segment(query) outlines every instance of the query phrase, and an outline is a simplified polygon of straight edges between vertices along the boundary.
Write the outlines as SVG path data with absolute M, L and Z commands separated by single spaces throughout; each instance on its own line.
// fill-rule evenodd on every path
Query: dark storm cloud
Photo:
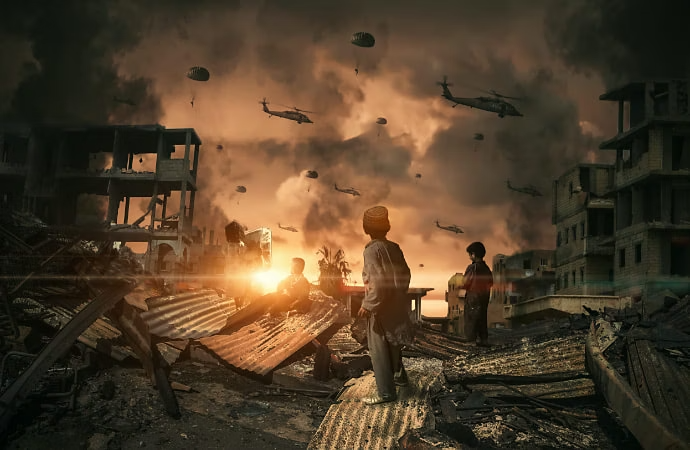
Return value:
M 490 85 L 506 86 L 509 91 L 504 94 L 519 97 L 524 101 L 510 100 L 525 116 L 499 118 L 493 113 L 478 111 L 470 118 L 455 123 L 451 128 L 438 134 L 427 153 L 425 163 L 434 168 L 450 194 L 462 204 L 470 207 L 501 206 L 505 208 L 505 219 L 511 239 L 522 248 L 535 247 L 547 244 L 551 237 L 550 209 L 551 182 L 567 169 L 583 159 L 592 144 L 589 137 L 582 134 L 579 124 L 577 109 L 573 102 L 560 96 L 563 86 L 550 71 L 543 69 L 527 75 L 518 74 L 510 61 L 490 57 L 490 65 L 483 69 L 479 66 L 472 68 L 467 77 L 480 75 Z M 536 198 L 507 190 L 506 179 L 516 186 L 534 184 L 545 196 Z M 485 140 L 478 143 L 471 138 L 478 132 L 484 134 Z M 455 113 L 449 107 L 449 114 Z
M 683 0 L 663 0 L 659 1 L 637 0 L 558 0 L 550 3 L 546 22 L 546 37 L 551 47 L 565 62 L 577 71 L 593 72 L 601 75 L 608 87 L 635 80 L 659 77 L 687 77 L 690 72 L 690 56 L 687 51 L 687 23 L 690 16 L 690 2 Z
M 21 81 L 13 94 L 10 108 L 7 115 L 14 120 L 61 122 L 82 122 L 105 123 L 114 112 L 118 118 L 137 116 L 141 119 L 155 120 L 161 112 L 158 101 L 149 94 L 149 82 L 142 79 L 127 79 L 119 77 L 115 59 L 119 55 L 137 45 L 140 30 L 129 21 L 125 10 L 112 10 L 112 2 L 94 1 L 87 4 L 73 0 L 54 2 L 46 0 L 30 2 L 4 2 L 0 10 L 0 26 L 6 34 L 30 42 L 35 70 Z M 136 112 L 124 112 L 114 100 L 115 97 L 124 98 L 137 104 Z M 26 60 L 10 60 L 14 55 L 3 55 L 4 66 L 13 68 L 17 64 L 25 64 Z

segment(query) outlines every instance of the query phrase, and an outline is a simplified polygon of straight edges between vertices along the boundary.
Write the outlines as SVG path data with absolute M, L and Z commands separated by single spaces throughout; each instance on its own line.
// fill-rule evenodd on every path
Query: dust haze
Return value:
M 598 142 L 614 132 L 612 110 L 597 99 L 606 87 L 641 76 L 675 76 L 688 73 L 688 55 L 680 48 L 684 27 L 667 22 L 689 16 L 686 2 L 536 1 L 497 0 L 479 3 L 436 2 L 432 8 L 408 0 L 391 4 L 357 1 L 329 4 L 320 1 L 146 2 L 95 0 L 86 7 L 75 1 L 43 1 L 0 5 L 0 46 L 4 70 L 0 77 L 0 109 L 5 120 L 74 123 L 160 123 L 168 127 L 194 127 L 203 140 L 194 223 L 218 231 L 230 220 L 274 228 L 275 248 L 283 260 L 302 253 L 314 267 L 316 249 L 327 242 L 344 249 L 356 269 L 365 240 L 360 219 L 365 208 L 382 203 L 391 210 L 391 239 L 401 242 L 408 258 L 426 265 L 416 282 L 444 289 L 445 279 L 466 266 L 465 246 L 476 239 L 486 242 L 490 259 L 494 254 L 555 246 L 555 232 L 550 222 L 552 180 L 579 161 L 604 161 L 609 155 L 596 149 Z M 452 105 L 441 98 L 437 81 L 447 74 L 454 96 L 476 97 L 491 89 L 522 100 L 511 101 L 525 116 L 498 118 L 495 114 Z M 266 96 L 271 110 L 306 109 L 314 124 L 300 124 L 264 114 L 257 102 Z M 376 46 L 370 49 L 350 45 L 350 34 L 369 30 L 376 38 Z M 212 75 L 207 83 L 197 83 L 183 76 L 192 65 L 206 66 Z M 507 190 L 506 179 L 517 185 L 534 184 L 545 196 L 535 198 Z M 455 235 L 436 229 L 434 220 L 463 227 L 465 234 Z M 334 191 L 335 185 L 359 189 L 361 198 Z M 277 230 L 277 222 L 297 226 L 299 234 Z M 647 23 L 661 13 L 665 17 L 655 32 Z M 304 177 L 305 170 L 318 170 L 318 180 Z M 388 125 L 376 125 L 376 117 L 387 117 Z M 245 194 L 234 191 L 238 184 L 248 188 Z M 475 132 L 486 136 L 480 143 L 473 139 Z M 127 99 L 135 107 L 112 99 Z

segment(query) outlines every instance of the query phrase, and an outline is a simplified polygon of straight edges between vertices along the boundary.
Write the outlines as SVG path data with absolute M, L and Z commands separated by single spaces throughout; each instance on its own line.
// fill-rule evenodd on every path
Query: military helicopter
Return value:
M 543 194 L 537 190 L 537 188 L 531 185 L 529 185 L 522 187 L 518 187 L 511 185 L 510 181 L 508 179 L 507 181 L 507 185 L 508 189 L 518 192 L 530 195 L 534 197 L 543 196 Z
M 279 222 L 278 225 L 279 229 L 281 229 L 293 232 L 298 232 L 298 231 L 295 227 L 289 226 L 282 226 Z
M 353 196 L 359 196 L 361 195 L 359 191 L 353 188 L 352 187 L 343 189 L 338 187 L 337 184 L 334 184 L 335 190 L 344 193 L 349 194 Z
M 464 232 L 459 226 L 455 225 L 450 225 L 446 226 L 440 225 L 439 220 L 435 221 L 437 227 L 444 230 L 456 233 L 457 234 L 464 233 Z
M 274 116 L 280 117 L 286 119 L 295 121 L 299 124 L 304 123 L 313 123 L 310 118 L 303 113 L 305 112 L 310 113 L 314 112 L 299 109 L 295 107 L 291 108 L 295 111 L 272 111 L 267 108 L 268 103 L 264 97 L 263 101 L 258 102 L 263 105 L 263 111 L 269 115 L 269 117 Z
M 483 96 L 474 98 L 460 97 L 454 97 L 448 88 L 453 83 L 447 83 L 447 78 L 445 75 L 442 82 L 437 82 L 443 89 L 442 97 L 454 103 L 453 108 L 459 104 L 491 112 L 497 113 L 500 118 L 507 116 L 524 116 L 512 105 L 503 99 L 507 99 L 520 100 L 520 98 L 505 96 L 500 94 L 493 90 L 487 91 L 481 91 L 491 95 L 491 97 L 487 97 Z

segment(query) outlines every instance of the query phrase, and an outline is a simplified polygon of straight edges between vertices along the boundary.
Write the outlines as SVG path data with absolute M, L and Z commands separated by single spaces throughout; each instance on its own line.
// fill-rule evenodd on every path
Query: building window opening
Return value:
M 679 81 L 681 82 L 677 82 L 677 110 L 678 114 L 683 115 L 688 114 L 688 92 L 687 88 L 688 86 L 687 82 Z
M 618 256 L 619 263 L 619 267 L 621 268 L 625 267 L 626 263 L 626 254 L 625 249 L 619 249 Z
M 577 225 L 573 225 L 571 228 L 573 242 L 577 240 Z
M 654 106 L 654 115 L 658 116 L 669 115 L 669 83 L 655 83 L 653 89 L 650 93 L 653 100 Z
M 642 262 L 642 245 L 641 243 L 637 243 L 635 246 L 635 263 L 638 264 Z
M 568 275 L 566 272 L 563 276 L 563 288 L 566 289 L 568 288 Z
M 672 136 L 672 165 L 671 170 L 675 171 L 680 170 L 686 170 L 690 169 L 690 151 L 688 148 L 689 140 L 684 136 Z
M 613 282 L 614 280 L 614 271 L 613 269 L 609 269 L 608 276 L 608 280 L 609 282 Z
M 580 270 L 580 283 L 583 284 L 584 284 L 585 280 L 585 271 L 584 267 L 581 267 Z
M 524 260 L 523 261 L 523 270 L 531 270 L 532 268 L 531 260 L 530 259 L 526 259 Z
M 569 182 L 569 198 L 572 198 L 573 194 L 573 183 L 571 182 Z
M 671 251 L 670 264 L 670 275 L 675 276 L 681 276 L 686 277 L 690 276 L 690 245 L 686 241 L 681 243 L 671 243 L 670 253 Z
M 572 284 L 573 286 L 577 286 L 576 272 L 573 270 L 571 273 L 572 280 Z
M 585 238 L 585 222 L 581 222 L 580 225 L 580 238 L 583 239 Z
M 540 265 L 541 267 L 545 267 L 548 266 L 548 259 L 544 258 L 541 258 L 540 261 Z
M 565 242 L 563 243 L 568 244 L 569 242 L 569 230 L 567 227 L 564 231 L 564 234 Z
M 675 189 L 672 189 L 671 206 L 671 217 L 672 223 L 677 224 L 686 225 L 690 224 L 690 189 L 684 188 L 679 188 Z
M 556 243 L 557 247 L 560 247 L 562 242 L 562 236 L 560 231 L 558 231 L 557 236 L 557 241 Z

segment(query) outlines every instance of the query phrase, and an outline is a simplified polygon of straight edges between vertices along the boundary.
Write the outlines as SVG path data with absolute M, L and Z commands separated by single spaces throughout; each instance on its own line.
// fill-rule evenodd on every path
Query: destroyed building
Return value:
M 614 200 L 605 196 L 613 189 L 614 166 L 599 164 L 578 164 L 553 182 L 553 201 L 552 222 L 557 228 L 557 237 L 555 257 L 556 289 L 557 293 L 563 295 L 613 295 L 613 248 L 610 244 L 614 231 Z
M 496 255 L 493 259 L 493 269 L 494 284 L 491 294 L 491 302 L 501 304 L 512 304 L 538 297 L 555 294 L 555 279 L 554 264 L 555 254 L 554 250 L 546 250 L 542 249 L 525 251 L 508 256 L 501 254 Z
M 448 318 L 452 320 L 457 318 L 460 316 L 460 312 L 464 309 L 464 303 L 465 291 L 461 288 L 463 283 L 464 275 L 463 273 L 455 273 L 448 281 L 448 287 L 445 295 L 445 299 L 448 304 Z
M 344 287 L 345 305 L 350 317 L 355 317 L 362 304 L 365 292 L 365 286 L 360 286 L 349 285 Z M 408 303 L 410 318 L 415 322 L 419 322 L 422 320 L 421 307 L 423 297 L 434 288 L 418 288 L 410 287 L 408 290 Z
M 688 104 L 688 80 L 650 80 L 631 83 L 603 94 L 599 100 L 618 101 L 618 131 L 616 136 L 602 143 L 600 149 L 616 151 L 615 173 L 610 196 L 615 199 L 615 238 L 610 242 L 615 249 L 614 280 L 615 294 L 647 299 L 656 292 L 667 289 L 681 295 L 690 291 L 690 187 L 687 182 L 690 171 L 690 110 Z
M 0 198 L 10 208 L 27 211 L 37 216 L 48 224 L 79 232 L 81 237 L 124 242 L 143 242 L 149 244 L 144 266 L 152 273 L 169 273 L 183 270 L 191 253 L 197 172 L 201 142 L 194 129 L 168 129 L 160 125 L 77 127 L 37 126 L 0 124 Z M 150 200 L 143 217 L 130 217 L 130 206 L 138 198 Z M 95 210 L 91 221 L 109 225 L 102 227 L 77 227 L 85 222 L 84 210 Z M 169 205 L 171 199 L 176 203 Z

